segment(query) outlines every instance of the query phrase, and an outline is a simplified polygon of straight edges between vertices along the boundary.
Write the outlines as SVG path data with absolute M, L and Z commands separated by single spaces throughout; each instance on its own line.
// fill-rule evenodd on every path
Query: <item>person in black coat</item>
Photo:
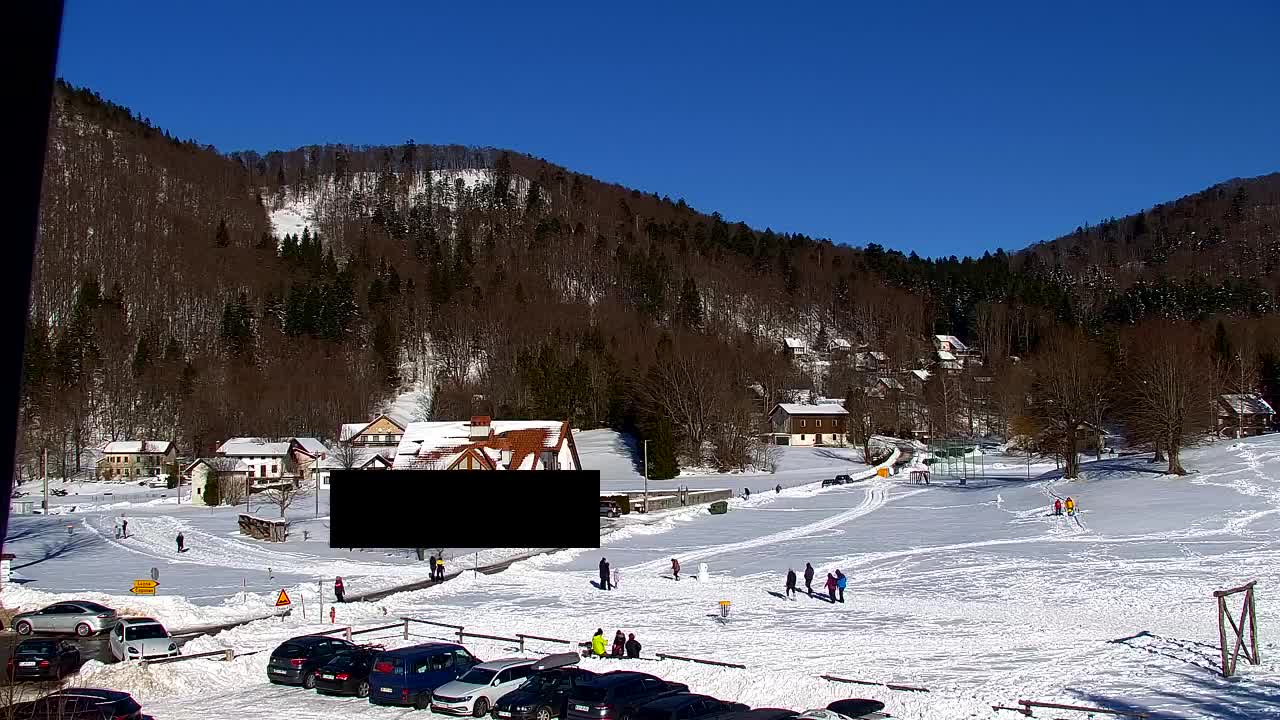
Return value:
M 812 583 L 815 572 L 810 563 L 806 563 L 804 574 L 804 579 L 806 583 L 807 593 L 811 598 L 813 594 Z
M 797 581 L 797 576 L 793 569 L 789 569 L 786 578 L 786 586 L 785 591 L 787 597 L 793 597 L 796 593 L 797 589 L 796 585 Z
M 640 655 L 641 645 L 636 639 L 634 633 L 631 633 L 625 645 L 626 653 L 626 657 L 632 659 L 638 659 Z
M 609 564 L 605 558 L 602 558 L 599 565 L 600 588 L 604 590 L 611 590 L 610 573 L 610 568 Z

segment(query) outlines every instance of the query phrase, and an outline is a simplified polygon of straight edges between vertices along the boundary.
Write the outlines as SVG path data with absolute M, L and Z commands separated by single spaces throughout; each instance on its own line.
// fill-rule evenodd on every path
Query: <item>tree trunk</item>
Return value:
M 1180 460 L 1180 448 L 1175 445 L 1171 444 L 1168 453 L 1168 474 L 1183 476 L 1187 474 L 1186 470 L 1182 466 Z
M 1164 461 L 1165 459 L 1163 452 L 1163 446 L 1158 440 L 1154 446 L 1154 453 L 1153 458 L 1149 461 L 1152 463 L 1156 463 Z

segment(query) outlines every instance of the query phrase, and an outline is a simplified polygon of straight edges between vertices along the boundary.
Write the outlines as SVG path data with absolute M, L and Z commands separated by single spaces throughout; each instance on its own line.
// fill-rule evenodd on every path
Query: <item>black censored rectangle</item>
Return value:
M 595 549 L 600 546 L 599 523 L 600 471 L 535 471 L 333 470 L 330 483 L 330 548 L 424 548 L 447 547 L 488 548 L 533 547 Z

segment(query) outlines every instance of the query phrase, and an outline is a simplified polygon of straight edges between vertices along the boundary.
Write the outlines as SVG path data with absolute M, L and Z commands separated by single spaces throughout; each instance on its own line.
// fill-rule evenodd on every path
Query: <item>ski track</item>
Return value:
M 880 509 L 889 502 L 889 482 L 875 481 L 866 485 L 866 493 L 861 503 L 853 508 L 810 524 L 738 542 L 707 547 L 693 552 L 683 553 L 681 558 L 684 563 L 695 562 L 719 555 L 769 545 L 774 545 L 810 536 L 836 528 Z M 660 570 L 670 561 L 664 559 L 641 563 L 624 568 L 629 573 Z M 897 495 L 898 499 L 926 492 L 925 488 Z

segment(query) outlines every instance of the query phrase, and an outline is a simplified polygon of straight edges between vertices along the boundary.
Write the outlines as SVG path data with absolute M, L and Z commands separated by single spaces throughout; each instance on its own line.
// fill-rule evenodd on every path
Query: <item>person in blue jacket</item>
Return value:
M 836 572 L 837 587 L 838 593 L 838 602 L 844 603 L 844 593 L 847 583 L 847 578 L 841 571 L 837 569 Z

